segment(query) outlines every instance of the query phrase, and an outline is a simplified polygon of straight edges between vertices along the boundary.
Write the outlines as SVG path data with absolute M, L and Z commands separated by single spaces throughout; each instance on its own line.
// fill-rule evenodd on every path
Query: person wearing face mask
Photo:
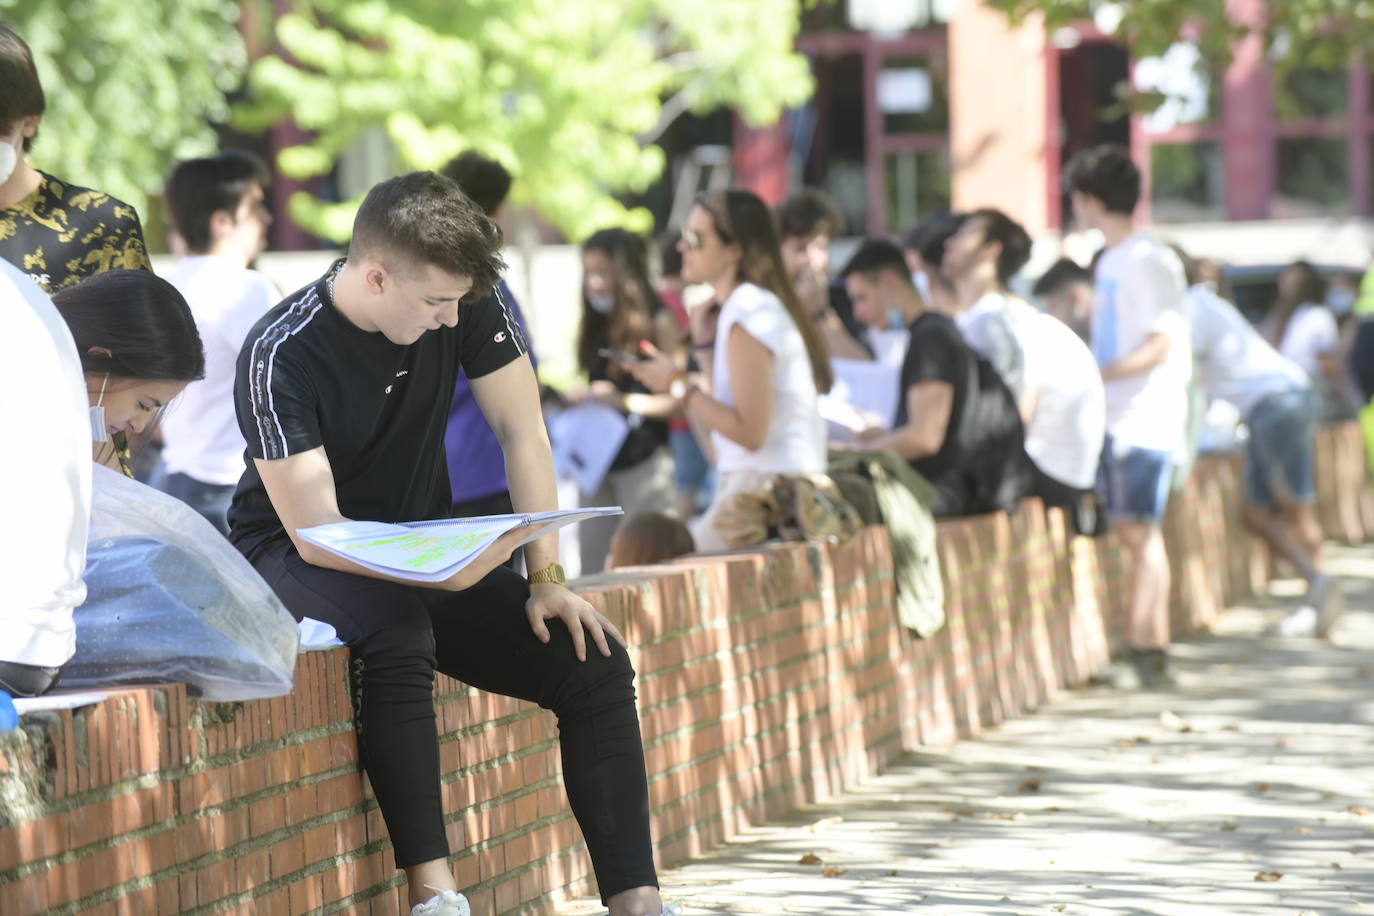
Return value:
M 584 505 L 622 505 L 626 518 L 641 512 L 671 512 L 675 502 L 674 463 L 668 445 L 668 421 L 678 410 L 674 397 L 652 393 L 636 381 L 624 365 L 607 356 L 611 349 L 629 355 L 640 355 L 641 341 L 649 340 L 684 364 L 683 336 L 676 321 L 655 290 L 648 276 L 646 244 L 636 235 L 621 229 L 605 229 L 592 234 L 581 246 L 584 271 L 582 323 L 577 349 L 579 364 L 590 380 L 585 400 L 610 406 L 626 415 L 631 428 L 597 493 L 583 493 Z M 619 519 L 591 519 L 578 527 L 583 576 L 602 571 Z
M 46 292 L 55 293 L 103 271 L 120 268 L 151 270 L 138 216 L 134 208 L 106 194 L 75 185 L 33 168 L 26 156 L 34 142 L 45 107 L 45 97 L 29 48 L 16 33 L 0 24 L 0 257 L 24 271 Z
M 844 227 L 842 215 L 832 199 L 816 188 L 804 188 L 780 204 L 774 212 L 784 264 L 798 297 L 821 333 L 830 359 L 872 360 L 877 349 L 869 336 L 874 330 L 857 321 L 843 283 L 831 277 L 829 247 L 834 238 Z
M 0 260 L 0 299 L 6 303 L 6 329 L 0 337 L 0 400 L 6 416 L 35 446 L 0 450 L 0 475 L 21 485 L 11 488 L 5 505 L 12 518 L 24 522 L 0 528 L 0 554 L 13 560 L 6 567 L 4 604 L 0 605 L 0 690 L 16 696 L 35 696 L 50 689 L 75 650 L 74 609 L 85 600 L 84 568 L 91 501 L 90 429 L 80 360 L 71 333 L 46 294 L 14 266 Z
M 204 377 L 205 359 L 201 340 L 186 299 L 168 282 L 146 271 L 116 270 L 101 274 L 55 295 L 52 301 L 68 326 L 77 345 L 90 403 L 90 421 L 95 460 L 133 477 L 128 454 L 117 448 L 116 435 L 141 435 L 155 423 L 161 412 L 190 383 Z

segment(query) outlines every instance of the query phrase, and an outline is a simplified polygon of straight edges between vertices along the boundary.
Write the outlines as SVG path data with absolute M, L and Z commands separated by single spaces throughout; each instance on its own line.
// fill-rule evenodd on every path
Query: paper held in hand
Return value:
M 382 522 L 352 521 L 299 529 L 296 534 L 315 544 L 366 568 L 392 576 L 422 582 L 439 582 L 447 579 L 477 558 L 500 536 L 516 528 L 529 528 L 528 534 L 517 542 L 518 546 L 554 530 L 592 518 L 624 514 L 622 508 L 615 506 L 561 510 L 529 514 L 500 515 L 391 524 Z

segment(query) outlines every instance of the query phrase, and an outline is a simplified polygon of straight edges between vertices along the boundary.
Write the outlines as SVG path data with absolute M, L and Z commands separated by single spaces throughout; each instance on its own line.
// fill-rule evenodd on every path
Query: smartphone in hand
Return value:
M 603 347 L 598 350 L 598 355 L 603 358 L 614 361 L 631 363 L 643 361 L 645 357 L 641 355 L 615 348 L 609 348 Z

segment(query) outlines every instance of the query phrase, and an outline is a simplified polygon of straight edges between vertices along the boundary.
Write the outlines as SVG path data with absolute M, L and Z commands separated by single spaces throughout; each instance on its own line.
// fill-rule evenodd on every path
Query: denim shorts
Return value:
M 1144 522 L 1159 523 L 1163 518 L 1167 505 L 1175 457 L 1171 452 L 1128 446 L 1117 446 L 1109 436 L 1105 444 L 1099 471 L 1099 486 L 1104 500 L 1106 515 L 1112 521 Z
M 670 433 L 669 444 L 675 463 L 674 475 L 676 487 L 682 490 L 696 490 L 705 486 L 711 467 L 692 430 L 675 430 Z
M 1311 388 L 1268 395 L 1250 411 L 1246 419 L 1250 434 L 1246 455 L 1244 494 L 1246 503 L 1275 509 L 1280 499 L 1288 503 L 1306 504 L 1315 501 L 1315 439 L 1321 406 L 1318 396 Z

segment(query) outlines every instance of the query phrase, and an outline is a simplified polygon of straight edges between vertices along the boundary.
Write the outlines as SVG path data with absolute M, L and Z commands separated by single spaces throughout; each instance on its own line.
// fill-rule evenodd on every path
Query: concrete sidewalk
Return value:
M 1345 578 L 1346 614 L 1331 641 L 1264 639 L 1262 626 L 1291 604 L 1296 583 L 1278 583 L 1273 594 L 1225 615 L 1214 634 L 1176 647 L 1184 684 L 1169 693 L 1123 694 L 1100 689 L 1065 692 L 1043 710 L 950 748 L 914 754 L 851 792 L 745 836 L 714 854 L 664 874 L 665 899 L 683 903 L 686 916 L 713 914 L 1147 914 L 1201 916 L 1240 914 L 1374 914 L 1374 550 L 1334 548 L 1333 568 Z M 588 900 L 564 906 L 567 916 L 606 912 Z

